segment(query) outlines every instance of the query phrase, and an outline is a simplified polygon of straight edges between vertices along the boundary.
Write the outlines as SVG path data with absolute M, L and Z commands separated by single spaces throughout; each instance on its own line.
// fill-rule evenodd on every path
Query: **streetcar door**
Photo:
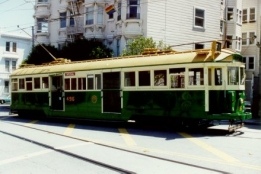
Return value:
M 103 99 L 102 97 L 103 105 L 103 112 L 118 113 L 122 112 L 121 111 L 121 100 L 120 81 L 120 72 L 105 72 L 107 73 L 103 73 L 103 88 L 102 93 Z
M 56 110 L 64 110 L 64 100 L 63 81 L 63 76 L 61 75 L 52 75 L 54 76 L 50 76 L 51 80 L 50 91 L 51 94 L 50 95 L 51 98 L 50 103 L 51 109 Z

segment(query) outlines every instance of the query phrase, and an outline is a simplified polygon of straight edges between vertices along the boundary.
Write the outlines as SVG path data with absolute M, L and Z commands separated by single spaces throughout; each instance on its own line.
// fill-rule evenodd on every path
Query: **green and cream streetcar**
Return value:
M 243 122 L 247 119 L 251 119 L 251 113 L 247 113 L 244 108 L 245 90 L 245 65 L 241 62 L 242 58 L 239 54 L 227 49 L 219 49 L 220 43 L 213 41 L 211 49 L 205 49 L 179 52 L 171 51 L 165 52 L 149 49 L 142 55 L 127 57 L 120 57 L 87 61 L 76 62 L 72 62 L 66 59 L 58 59 L 48 64 L 42 65 L 29 65 L 16 70 L 10 75 L 12 86 L 12 96 L 11 111 L 23 115 L 35 117 L 40 116 L 62 118 L 89 119 L 113 121 L 144 120 L 142 121 L 158 120 L 166 120 L 173 123 L 185 123 L 189 125 L 195 125 L 203 121 L 208 122 L 216 120 L 227 120 L 231 123 L 236 121 Z

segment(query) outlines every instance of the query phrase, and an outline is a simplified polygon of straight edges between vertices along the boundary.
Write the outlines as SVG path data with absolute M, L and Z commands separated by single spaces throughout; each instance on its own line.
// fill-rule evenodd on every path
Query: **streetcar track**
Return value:
M 96 160 L 72 153 L 67 151 L 60 148 L 56 148 L 46 144 L 42 143 L 41 143 L 37 141 L 13 134 L 3 131 L 0 130 L 1 133 L 17 138 L 21 140 L 29 142 L 45 148 L 48 149 L 53 150 L 53 151 L 61 153 L 65 155 L 73 157 L 80 160 L 95 164 L 95 165 L 103 167 L 111 170 L 116 171 L 120 173 L 129 174 L 136 174 L 135 172 L 129 171 L 115 166 L 100 162 Z
M 140 155 L 164 161 L 180 164 L 203 169 L 222 173 L 227 174 L 228 172 L 223 171 L 210 168 L 204 167 L 198 165 L 190 164 L 183 162 L 170 159 L 144 153 L 131 150 L 127 149 L 125 149 L 122 147 L 118 147 L 111 145 L 110 145 L 96 141 L 84 139 L 76 137 L 74 137 L 58 133 L 45 130 L 33 127 L 27 125 L 23 125 L 15 123 L 7 122 L 4 119 L 4 123 L 23 127 L 36 130 L 38 131 L 47 133 L 76 140 L 86 142 L 92 143 L 96 145 L 98 145 L 109 148 L 127 152 L 134 154 Z M 213 160 L 207 159 L 205 160 L 198 157 L 194 158 L 195 157 L 190 157 L 191 159 L 195 159 L 210 162 L 235 166 L 247 168 L 261 171 L 261 167 L 253 165 L 238 162 L 228 163 L 223 161 L 217 160 Z M 61 149 L 57 149 L 51 146 L 47 145 L 45 145 L 49 148 L 60 152 L 86 161 L 91 160 L 88 162 L 92 162 L 92 159 L 86 158 L 79 155 L 76 155 L 72 153 L 65 151 Z M 0 132 L 4 133 L 9 134 L 9 133 L 0 130 Z M 98 162 L 96 163 L 100 163 L 93 159 L 93 163 Z M 29 142 L 35 142 L 32 140 L 28 139 Z M 21 139 L 25 139 L 27 138 L 21 137 Z M 129 172 L 134 173 L 136 172 L 126 171 Z

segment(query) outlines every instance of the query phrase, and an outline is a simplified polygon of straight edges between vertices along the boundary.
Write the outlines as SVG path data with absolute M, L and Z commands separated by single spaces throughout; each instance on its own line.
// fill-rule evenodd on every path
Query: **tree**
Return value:
M 51 54 L 55 57 L 57 57 L 59 54 L 58 50 L 53 46 L 49 45 L 42 44 L 42 46 L 40 45 L 38 45 L 32 48 L 31 52 L 28 56 L 24 63 L 29 64 L 41 65 L 42 63 L 46 63 L 50 62 L 54 60 L 52 56 L 49 54 Z M 48 52 L 46 51 L 47 49 L 48 51 Z
M 139 55 L 143 52 L 145 48 L 156 48 L 156 44 L 153 40 L 152 38 L 146 38 L 142 36 L 134 39 L 129 43 L 128 44 L 127 48 L 123 50 L 122 55 L 122 56 L 135 55 Z
M 136 38 L 129 43 L 128 44 L 127 48 L 123 50 L 122 56 L 135 55 L 139 55 L 143 53 L 145 48 L 153 48 L 161 50 L 168 50 L 172 49 L 161 41 L 157 44 L 158 43 L 154 42 L 152 38 L 146 38 L 142 36 L 137 38 Z
M 111 49 L 107 48 L 101 41 L 93 39 L 91 40 L 83 39 L 79 39 L 72 43 L 70 43 L 61 50 L 61 57 L 70 59 L 72 61 L 88 60 L 92 59 L 103 58 L 112 57 L 113 54 Z
M 101 41 L 95 40 L 93 40 L 79 39 L 72 43 L 68 43 L 68 45 L 64 47 L 60 50 L 56 49 L 54 46 L 42 44 L 42 46 L 40 45 L 35 46 L 27 58 L 23 63 L 30 64 L 40 65 L 44 63 L 48 63 L 54 60 L 50 54 L 48 53 L 50 53 L 56 58 L 64 58 L 69 59 L 72 61 L 77 61 L 93 59 L 101 58 L 105 58 L 112 57 L 113 53 L 111 49 L 107 48 Z

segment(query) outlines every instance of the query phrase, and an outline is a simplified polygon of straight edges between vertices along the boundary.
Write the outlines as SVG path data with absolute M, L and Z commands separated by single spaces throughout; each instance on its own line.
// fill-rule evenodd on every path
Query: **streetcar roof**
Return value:
M 223 62 L 221 61 L 229 62 L 233 61 L 233 56 L 235 52 L 225 49 L 220 50 L 222 51 L 214 53 L 214 60 L 211 54 L 210 49 L 204 49 L 200 50 L 170 53 L 166 54 L 142 55 L 136 56 L 120 57 L 101 59 L 90 60 L 61 63 L 52 64 L 52 63 L 45 65 L 34 65 L 26 67 L 22 67 L 14 71 L 10 76 L 37 74 L 45 74 L 66 72 L 75 71 L 93 70 L 104 69 L 124 68 L 133 67 L 151 66 L 162 65 L 166 65 L 188 63 L 214 62 Z

